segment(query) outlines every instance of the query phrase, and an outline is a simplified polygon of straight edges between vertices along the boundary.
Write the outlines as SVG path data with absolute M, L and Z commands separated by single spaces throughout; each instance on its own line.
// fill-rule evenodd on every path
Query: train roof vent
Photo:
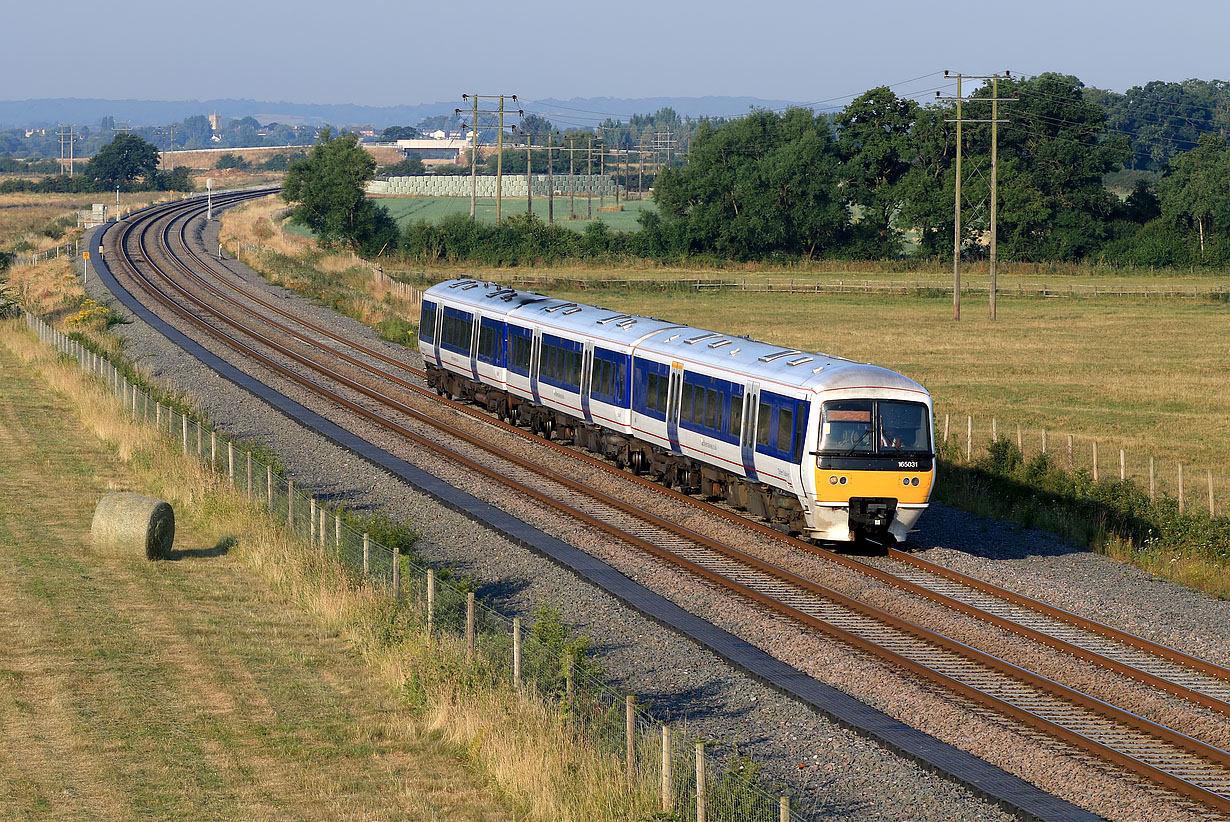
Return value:
M 485 297 L 492 298 L 501 297 L 499 298 L 507 299 L 511 296 L 516 294 L 516 290 L 514 289 L 501 288 L 486 294 Z
M 473 280 L 460 280 L 453 283 L 448 286 L 449 289 L 455 289 L 461 286 L 466 285 L 471 285 L 478 284 Z
M 716 333 L 707 333 L 685 340 L 686 344 L 692 345 L 719 337 L 720 335 Z
M 784 357 L 802 353 L 802 352 L 792 349 L 777 352 L 767 355 L 759 357 L 757 361 L 768 363 Z
M 793 367 L 811 362 L 815 359 L 810 356 L 804 356 L 796 359 L 790 360 L 786 365 Z
M 596 324 L 603 325 L 617 321 L 625 320 L 631 318 L 631 315 L 625 314 L 618 314 L 598 320 L 597 319 Z
M 816 368 L 812 369 L 812 374 L 818 374 L 822 372 L 826 366 L 826 364 L 822 364 Z
M 551 313 L 561 309 L 578 307 L 576 303 L 565 303 L 553 306 L 545 307 L 541 310 L 547 313 Z
M 664 339 L 664 342 L 672 342 L 678 339 L 681 335 L 677 333 L 672 335 L 671 335 Z
M 563 311 L 563 315 L 572 315 L 583 310 L 579 307 L 574 307 Z
M 728 339 L 721 339 L 714 342 L 709 343 L 708 348 L 712 349 L 716 349 L 730 344 L 731 341 Z
M 480 282 L 475 281 L 461 286 L 461 290 L 465 291 L 480 286 Z
M 741 349 L 741 348 L 737 347 L 732 349 L 729 352 L 730 356 L 735 356 L 740 353 Z
M 616 326 L 622 329 L 626 329 L 630 328 L 637 323 L 637 319 L 633 318 L 629 318 L 617 323 Z

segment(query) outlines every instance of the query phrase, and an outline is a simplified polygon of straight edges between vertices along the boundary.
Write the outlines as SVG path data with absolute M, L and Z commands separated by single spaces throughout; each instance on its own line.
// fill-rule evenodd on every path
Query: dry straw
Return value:
M 96 508 L 91 530 L 93 544 L 96 550 L 117 555 L 142 555 L 151 560 L 169 557 L 172 549 L 175 531 L 175 518 L 171 505 L 164 501 L 129 492 L 112 492 L 103 497 Z

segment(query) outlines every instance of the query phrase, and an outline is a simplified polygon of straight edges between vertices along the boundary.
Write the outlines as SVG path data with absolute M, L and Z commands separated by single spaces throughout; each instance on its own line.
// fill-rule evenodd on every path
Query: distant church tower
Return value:
M 209 122 L 212 131 L 217 132 L 222 130 L 220 113 L 214 112 L 209 115 Z

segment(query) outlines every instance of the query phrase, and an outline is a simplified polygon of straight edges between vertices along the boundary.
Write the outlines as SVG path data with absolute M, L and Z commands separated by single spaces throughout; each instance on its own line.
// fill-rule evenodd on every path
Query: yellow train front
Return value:
M 812 414 L 817 447 L 803 461 L 801 475 L 809 505 L 807 535 L 816 540 L 842 542 L 865 538 L 880 542 L 903 542 L 927 506 L 935 475 L 932 399 L 921 386 L 893 372 L 871 366 L 857 366 L 847 369 L 833 369 L 847 379 L 859 371 L 861 385 L 848 387 L 818 386 Z

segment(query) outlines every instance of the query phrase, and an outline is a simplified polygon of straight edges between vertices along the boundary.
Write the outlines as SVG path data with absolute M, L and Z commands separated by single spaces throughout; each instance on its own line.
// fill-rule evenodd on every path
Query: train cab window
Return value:
M 772 407 L 761 401 L 758 408 L 757 433 L 757 445 L 766 446 L 769 444 L 771 415 Z
M 872 435 L 872 420 L 873 400 L 843 400 L 824 403 L 822 417 L 820 450 L 824 452 L 839 452 L 844 454 L 871 453 L 875 451 L 876 440 Z
M 777 437 L 777 451 L 790 454 L 791 450 L 793 429 L 793 410 L 786 408 L 778 408 L 778 414 Z
M 797 464 L 801 463 L 805 444 L 807 437 L 807 423 L 809 415 L 810 403 L 804 402 L 799 405 L 795 423 L 795 436 L 793 456 L 793 461 Z
M 916 403 L 881 400 L 877 402 L 879 426 L 878 437 L 879 453 L 930 452 L 928 414 L 926 406 Z
M 741 393 L 735 393 L 731 398 L 731 405 L 728 432 L 730 436 L 737 438 L 741 438 L 741 432 L 743 409 L 743 397 Z
M 422 305 L 419 332 L 419 336 L 420 340 L 426 343 L 431 343 L 434 341 L 436 318 L 436 304 L 425 300 Z

